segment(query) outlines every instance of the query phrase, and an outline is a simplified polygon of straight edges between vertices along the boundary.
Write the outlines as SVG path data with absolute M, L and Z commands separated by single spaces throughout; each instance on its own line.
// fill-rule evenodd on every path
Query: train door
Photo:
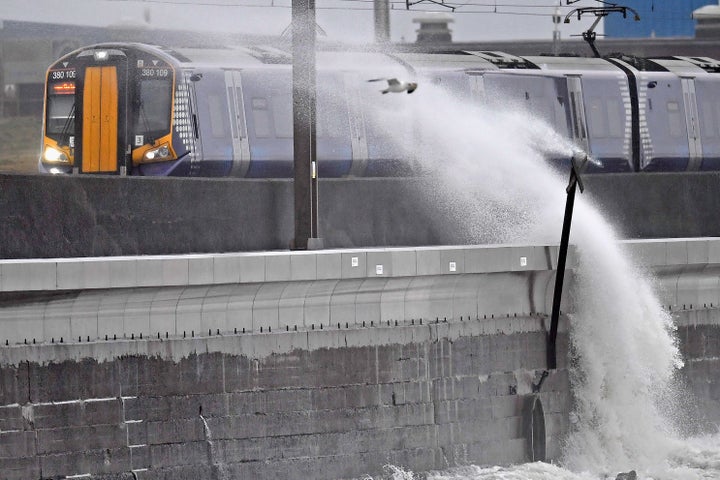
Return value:
M 199 160 L 191 163 L 189 175 L 194 176 L 230 176 L 233 165 L 233 141 L 231 131 L 231 122 L 227 97 L 225 72 L 210 70 L 197 75 L 196 79 L 193 84 L 192 106 L 196 115 L 196 124 L 199 139 L 197 151 Z
M 250 151 L 242 90 L 242 79 L 240 71 L 226 71 L 225 73 L 231 133 L 232 137 L 233 159 L 233 164 L 231 172 L 233 176 L 245 177 L 249 168 L 250 162 Z
M 703 154 L 699 128 L 698 115 L 698 108 L 696 99 L 695 84 L 694 78 L 688 77 L 681 77 L 681 84 L 685 109 L 685 116 L 688 134 L 689 152 L 689 159 L 688 170 L 698 170 L 702 162 L 702 158 Z
M 712 75 L 704 75 L 695 79 L 695 85 L 699 119 L 701 123 L 701 128 L 700 133 L 703 151 L 703 160 L 701 170 L 720 170 L 720 77 L 715 74 Z
M 581 76 L 577 75 L 567 75 L 568 94 L 570 103 L 570 128 L 571 136 L 577 146 L 587 153 L 591 153 L 588 138 L 582 87 Z
M 242 92 L 248 120 L 247 126 L 250 139 L 250 151 L 251 159 L 247 176 L 255 178 L 278 177 L 293 177 L 293 125 L 292 102 L 292 72 L 286 68 L 270 69 L 261 68 L 257 70 L 246 69 L 242 71 Z
M 106 173 L 118 171 L 118 100 L 119 96 L 117 66 L 93 66 L 86 68 L 84 77 L 83 102 L 82 157 L 81 173 Z
M 316 154 L 319 177 L 341 177 L 347 175 L 351 172 L 353 161 L 353 142 L 351 138 L 350 103 L 352 102 L 346 90 L 345 78 L 342 73 L 322 70 L 317 73 L 316 112 Z
M 634 170 L 633 158 L 631 150 L 632 136 L 632 108 L 627 79 L 624 74 L 608 74 L 604 72 L 589 72 L 583 76 L 584 101 L 587 118 L 587 132 L 588 142 L 594 158 L 599 161 L 602 165 L 588 164 L 588 171 L 618 172 Z

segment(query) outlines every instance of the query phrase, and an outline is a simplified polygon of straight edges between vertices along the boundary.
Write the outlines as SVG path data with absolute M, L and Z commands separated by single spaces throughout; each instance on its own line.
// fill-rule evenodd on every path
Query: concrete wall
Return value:
M 289 249 L 294 235 L 292 182 L 281 180 L 187 179 L 96 177 L 13 176 L 0 175 L 0 220 L 4 226 L 0 233 L 0 258 L 27 258 L 246 251 Z M 397 179 L 368 180 L 360 179 L 346 182 L 322 181 L 321 228 L 326 247 L 386 246 L 455 244 L 460 230 L 430 208 L 416 181 Z
M 526 316 L 549 311 L 554 278 L 552 258 L 558 256 L 556 247 L 531 246 L 499 247 L 454 247 L 254 253 L 152 257 L 125 257 L 0 261 L 0 344 L 88 341 L 118 338 L 179 337 L 205 333 L 218 334 L 324 328 L 344 328 L 437 319 L 455 321 L 506 316 Z
M 114 177 L 67 177 L 0 175 L 0 258 L 27 258 L 170 254 L 204 252 L 229 252 L 288 249 L 294 235 L 291 182 L 278 180 L 118 178 Z M 436 245 L 453 245 L 485 242 L 489 239 L 469 238 L 460 214 L 433 202 L 435 185 L 428 179 L 346 179 L 320 181 L 320 230 L 326 247 L 333 248 Z M 720 175 L 713 173 L 686 173 L 682 174 L 642 174 L 585 176 L 586 194 L 599 204 L 627 238 L 656 238 L 720 236 L 720 221 L 717 216 Z
M 586 187 L 586 194 L 599 206 L 624 238 L 646 239 L 651 238 L 670 238 L 715 237 L 720 236 L 720 218 L 717 214 L 720 209 L 720 199 L 716 193 L 720 183 L 720 175 L 712 172 L 689 172 L 674 174 L 629 174 L 587 175 L 583 177 Z

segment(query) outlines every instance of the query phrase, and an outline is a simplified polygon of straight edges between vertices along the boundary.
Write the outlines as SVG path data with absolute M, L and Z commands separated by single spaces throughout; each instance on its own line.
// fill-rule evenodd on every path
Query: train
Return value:
M 485 104 L 512 102 L 549 123 L 556 131 L 600 162 L 590 168 L 597 172 L 627 172 L 720 170 L 720 62 L 712 58 L 676 56 L 641 58 L 617 54 L 601 58 L 573 56 L 517 56 L 495 51 L 459 51 L 438 53 L 349 51 L 318 51 L 317 56 L 316 157 L 320 177 L 377 176 L 413 174 L 408 151 L 414 142 L 411 112 L 405 109 L 409 95 L 380 95 L 369 78 L 410 78 L 422 84 L 441 85 L 463 101 Z M 179 49 L 136 43 L 103 43 L 80 48 L 55 61 L 47 70 L 41 153 L 38 168 L 41 173 L 170 176 L 227 176 L 257 178 L 280 178 L 293 176 L 292 57 L 286 50 L 269 46 Z M 380 119 L 371 111 L 395 101 Z M 405 145 L 398 138 L 409 138 Z

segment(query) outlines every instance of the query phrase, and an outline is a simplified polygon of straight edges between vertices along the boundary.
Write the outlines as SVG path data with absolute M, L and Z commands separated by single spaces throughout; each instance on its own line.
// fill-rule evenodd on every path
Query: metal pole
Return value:
M 558 258 L 551 316 L 551 324 L 547 342 L 547 360 L 548 370 L 553 370 L 557 368 L 557 345 L 556 343 L 564 278 L 569 241 L 576 189 L 579 183 L 581 193 L 584 189 L 583 185 L 579 177 L 578 171 L 581 167 L 575 163 L 579 160 L 574 155 L 572 162 L 569 184 L 566 190 L 567 196 L 565 212 Z M 588 160 L 583 160 L 583 165 Z
M 374 0 L 374 16 L 375 38 L 375 42 L 379 44 L 385 44 L 390 42 L 390 29 L 389 6 L 389 0 Z
M 556 7 L 555 12 L 552 17 L 554 25 L 553 35 L 552 52 L 554 56 L 558 56 L 560 52 L 560 48 L 561 36 L 560 32 L 559 27 L 561 20 L 560 10 L 559 7 Z
M 295 234 L 292 248 L 297 249 L 322 248 L 322 243 L 318 236 L 318 218 L 317 214 L 318 194 L 316 152 L 316 80 L 315 51 L 316 29 L 314 0 L 292 0 L 292 25 L 293 85 L 292 89 L 293 101 L 294 191 Z

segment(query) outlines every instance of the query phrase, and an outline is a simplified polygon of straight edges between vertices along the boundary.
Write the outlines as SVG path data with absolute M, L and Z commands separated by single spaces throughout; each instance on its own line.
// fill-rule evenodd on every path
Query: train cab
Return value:
M 104 44 L 84 48 L 68 54 L 50 67 L 47 72 L 43 143 L 39 169 L 51 173 L 128 173 L 142 164 L 176 160 L 189 153 L 188 149 L 174 139 L 172 119 L 177 67 L 171 56 L 159 49 L 145 46 L 117 44 Z

